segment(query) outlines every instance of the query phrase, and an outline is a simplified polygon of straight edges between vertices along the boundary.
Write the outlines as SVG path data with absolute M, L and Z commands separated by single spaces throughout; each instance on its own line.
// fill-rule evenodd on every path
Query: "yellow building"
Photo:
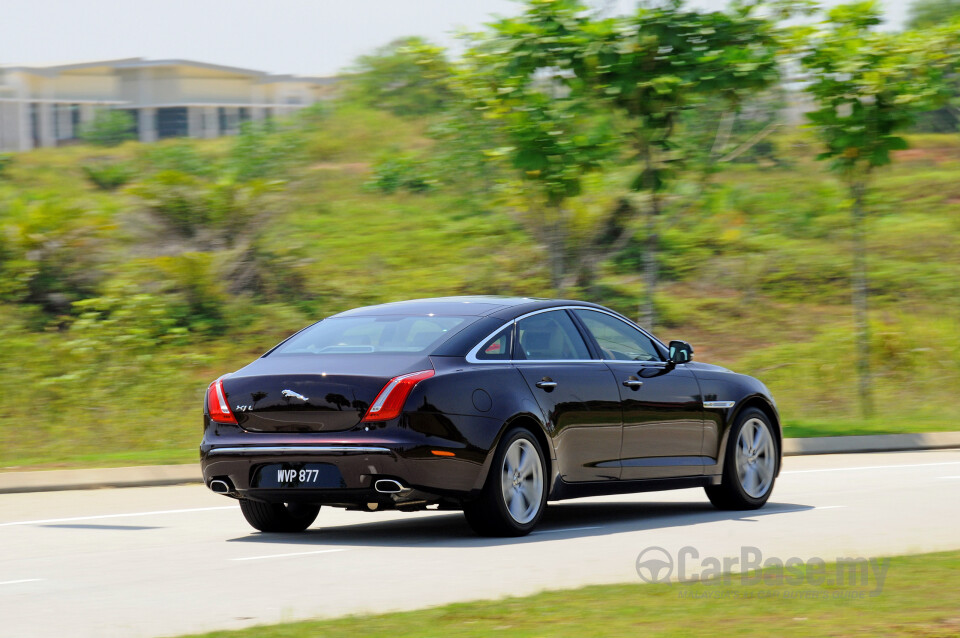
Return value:
M 186 60 L 153 60 L 131 58 L 50 66 L 0 66 L 0 150 L 27 150 L 37 147 L 54 146 L 76 139 L 81 125 L 92 120 L 97 109 L 108 108 L 128 110 L 134 117 L 136 134 L 144 143 L 175 136 L 212 137 L 235 133 L 242 121 L 263 119 L 284 115 L 331 96 L 337 78 L 279 75 L 253 70 Z

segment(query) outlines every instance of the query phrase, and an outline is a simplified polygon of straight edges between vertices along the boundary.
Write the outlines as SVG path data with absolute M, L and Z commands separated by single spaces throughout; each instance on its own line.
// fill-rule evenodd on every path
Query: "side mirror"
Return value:
M 693 357 L 693 349 L 691 345 L 684 341 L 674 340 L 669 342 L 669 361 L 672 363 L 686 363 L 692 361 Z

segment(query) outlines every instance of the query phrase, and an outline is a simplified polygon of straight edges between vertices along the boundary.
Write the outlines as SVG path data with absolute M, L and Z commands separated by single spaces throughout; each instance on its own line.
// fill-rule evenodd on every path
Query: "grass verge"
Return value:
M 956 576 L 960 571 L 960 551 L 891 558 L 879 594 L 868 595 L 878 584 L 872 577 L 863 585 L 850 588 L 811 583 L 813 570 L 803 572 L 803 584 L 765 582 L 743 583 L 735 574 L 728 583 L 691 583 L 597 586 L 496 601 L 455 604 L 426 610 L 264 626 L 243 630 L 203 634 L 207 638 L 294 638 L 310 636 L 433 637 L 484 637 L 492 635 L 571 637 L 646 635 L 669 636 L 711 635 L 846 636 L 902 635 L 909 636 L 960 636 L 960 591 L 956 586 Z M 836 574 L 835 565 L 827 565 L 824 574 Z M 765 580 L 773 581 L 771 570 L 764 571 Z

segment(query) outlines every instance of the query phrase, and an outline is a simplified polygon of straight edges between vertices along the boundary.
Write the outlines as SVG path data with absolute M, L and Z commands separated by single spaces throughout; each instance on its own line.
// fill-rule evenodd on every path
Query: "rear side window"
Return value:
M 477 360 L 510 360 L 513 330 L 513 322 L 492 338 L 483 344 L 476 354 Z
M 573 321 L 563 309 L 536 314 L 525 318 L 517 322 L 519 351 L 514 359 L 541 360 L 586 360 L 591 359 L 589 351 Z
M 298 334 L 276 349 L 275 354 L 354 354 L 358 355 L 384 353 L 424 353 L 432 350 L 463 324 L 476 317 L 436 316 L 361 316 L 357 317 L 335 317 L 326 319 Z

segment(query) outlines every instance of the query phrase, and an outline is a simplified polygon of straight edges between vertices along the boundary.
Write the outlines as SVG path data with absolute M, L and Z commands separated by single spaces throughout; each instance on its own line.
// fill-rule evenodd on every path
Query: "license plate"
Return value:
M 261 488 L 345 488 L 346 484 L 339 469 L 335 465 L 323 463 L 276 463 L 262 466 L 257 470 L 250 487 Z

